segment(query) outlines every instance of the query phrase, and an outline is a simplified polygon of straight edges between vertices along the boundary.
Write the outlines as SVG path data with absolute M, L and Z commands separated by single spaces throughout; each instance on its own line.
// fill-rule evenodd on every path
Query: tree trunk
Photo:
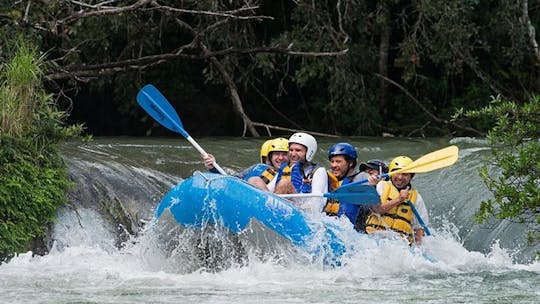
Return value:
M 244 130 L 242 135 L 245 137 L 246 129 L 250 131 L 251 136 L 258 137 L 260 136 L 255 127 L 252 121 L 246 114 L 244 111 L 241 100 L 239 96 L 237 88 L 229 74 L 220 62 L 214 57 L 209 57 L 209 61 L 218 69 L 224 81 L 228 88 L 235 112 L 240 116 L 243 121 L 244 125 Z M 200 45 L 204 55 L 207 55 L 211 53 L 209 49 L 201 41 Z
M 529 38 L 529 45 L 533 54 L 533 58 L 535 58 L 535 63 L 538 68 L 540 65 L 540 52 L 537 40 L 536 39 L 535 28 L 531 22 L 529 15 L 528 6 L 528 0 L 522 0 L 521 6 L 522 10 L 522 14 L 521 18 L 523 23 L 527 30 L 527 34 Z M 540 77 L 536 81 L 537 87 L 540 87 Z
M 391 28 L 390 21 L 390 12 L 389 5 L 383 1 L 378 3 L 380 14 L 379 18 L 380 32 L 379 59 L 378 70 L 379 74 L 385 77 L 388 77 L 388 58 L 390 43 Z M 379 93 L 379 111 L 382 117 L 384 117 L 388 114 L 387 103 L 387 95 L 388 85 L 386 81 L 381 78 L 379 84 L 380 82 Z

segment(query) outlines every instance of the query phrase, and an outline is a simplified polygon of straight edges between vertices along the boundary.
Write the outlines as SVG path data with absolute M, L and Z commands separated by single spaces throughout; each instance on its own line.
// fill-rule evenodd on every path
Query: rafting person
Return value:
M 301 132 L 293 134 L 289 139 L 289 151 L 288 153 L 289 161 L 281 166 L 278 173 L 276 188 L 274 192 L 278 194 L 311 193 L 321 194 L 320 198 L 304 198 L 294 199 L 293 202 L 302 208 L 313 213 L 321 211 L 326 200 L 321 196 L 328 191 L 328 176 L 325 168 L 313 162 L 314 157 L 317 150 L 317 141 L 312 135 Z
M 281 165 L 288 162 L 288 139 L 281 137 L 277 138 L 271 139 L 264 142 L 261 147 L 260 154 L 260 158 L 261 162 L 251 166 L 239 173 L 234 174 L 234 176 L 245 180 L 251 184 L 263 190 L 272 192 L 275 188 L 277 177 L 277 172 Z M 209 153 L 208 156 L 203 158 L 205 167 L 211 172 L 218 173 L 213 164 L 215 161 L 215 157 Z
M 407 238 L 411 244 L 421 245 L 425 233 L 419 221 L 414 214 L 413 210 L 409 203 L 412 204 L 426 225 L 428 224 L 428 214 L 422 197 L 418 191 L 412 187 L 411 182 L 415 173 L 398 173 L 392 175 L 389 181 L 381 181 L 377 184 L 376 188 L 381 198 L 381 205 L 371 206 L 371 212 L 366 222 L 366 232 L 369 234 L 374 234 L 380 231 L 386 231 L 391 230 L 397 232 L 403 237 Z M 389 173 L 404 168 L 413 162 L 412 159 L 406 156 L 399 156 L 391 160 L 389 167 Z
M 328 158 L 330 162 L 330 170 L 327 171 L 329 182 L 329 190 L 334 191 L 344 185 L 362 180 L 368 180 L 364 184 L 376 185 L 381 180 L 377 178 L 378 172 L 369 172 L 366 170 L 357 171 L 356 168 L 358 155 L 355 147 L 348 143 L 337 143 L 330 148 L 328 154 Z M 346 215 L 350 220 L 358 231 L 357 224 L 359 215 L 367 213 L 368 208 L 358 205 L 342 203 L 334 199 L 329 199 L 324 207 L 324 211 L 327 215 L 334 216 Z
M 362 171 L 367 173 L 370 175 L 380 175 L 388 173 L 388 166 L 383 161 L 375 159 L 371 159 L 364 163 L 361 163 L 359 167 L 359 171 Z
M 281 137 L 266 142 L 261 149 L 261 163 L 260 165 L 255 165 L 249 168 L 244 171 L 244 179 L 248 181 L 251 184 L 263 190 L 273 192 L 275 189 L 277 178 L 277 173 L 282 164 L 288 163 L 288 140 Z M 261 166 L 262 164 L 267 166 Z
M 364 172 L 372 176 L 379 176 L 388 173 L 388 168 L 387 164 L 380 160 L 376 159 L 371 159 L 366 162 L 359 165 L 359 171 Z M 366 221 L 368 217 L 371 212 L 370 208 L 368 206 L 362 205 L 359 210 L 354 227 L 358 232 L 366 233 L 365 227 Z M 378 178 L 377 181 L 381 181 Z

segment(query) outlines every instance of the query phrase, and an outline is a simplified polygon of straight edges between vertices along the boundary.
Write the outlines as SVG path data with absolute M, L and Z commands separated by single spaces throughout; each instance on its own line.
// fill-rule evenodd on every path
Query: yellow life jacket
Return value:
M 326 204 L 324 208 L 324 212 L 328 215 L 338 215 L 340 205 L 339 201 L 338 201 L 334 199 L 328 199 Z M 331 171 L 327 171 L 328 178 L 329 184 L 329 189 L 330 191 L 334 191 L 340 187 L 343 182 L 343 180 L 339 180 Z
M 351 183 L 354 178 L 358 173 L 358 172 L 352 176 L 348 176 L 342 179 L 340 179 L 336 176 L 329 170 L 327 172 L 328 177 L 329 191 L 336 191 L 340 187 L 345 184 Z M 343 210 L 340 211 L 340 203 L 337 199 L 329 198 L 324 208 L 324 212 L 328 215 L 333 216 L 343 214 Z
M 281 179 L 290 179 L 291 177 L 292 166 L 288 165 L 282 165 L 282 168 L 280 168 L 281 172 L 280 180 Z
M 272 179 L 274 178 L 277 173 L 277 170 L 273 167 L 271 166 L 261 173 L 260 177 L 264 182 L 265 184 L 269 184 Z
M 334 191 L 340 187 L 342 185 L 343 181 L 344 180 L 339 180 L 337 176 L 334 175 L 331 171 L 327 171 L 328 178 L 329 184 L 329 189 L 330 191 Z
M 414 217 L 414 214 L 411 207 L 406 202 L 402 202 L 381 215 L 371 212 L 366 222 L 366 231 L 368 234 L 380 230 L 386 230 L 391 229 L 407 237 L 412 236 L 412 221 Z M 389 181 L 384 181 L 384 190 L 381 196 L 381 202 L 385 202 L 393 199 L 399 197 L 399 192 L 395 186 Z M 415 189 L 410 189 L 409 194 L 408 201 L 415 205 L 417 199 L 418 193 Z

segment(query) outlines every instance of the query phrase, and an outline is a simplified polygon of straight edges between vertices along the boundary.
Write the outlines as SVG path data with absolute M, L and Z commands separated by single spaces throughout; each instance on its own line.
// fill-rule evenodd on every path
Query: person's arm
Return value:
M 380 175 L 374 174 L 368 176 L 368 184 L 374 186 L 376 186 L 379 182 L 383 180 L 383 179 L 378 176 Z
M 319 166 L 313 175 L 312 184 L 312 193 L 324 193 L 328 192 L 328 176 L 325 168 Z
M 378 175 L 377 174 L 371 175 L 369 173 L 365 172 L 360 172 L 354 177 L 353 182 L 354 182 L 362 180 L 366 180 L 368 181 L 362 184 L 363 185 L 370 185 L 375 186 L 379 183 L 378 182 L 382 180 L 381 178 L 377 178 Z
M 366 172 L 362 172 L 364 171 L 360 172 L 354 177 L 353 182 L 356 182 L 362 180 L 366 180 L 371 176 Z M 368 183 L 369 182 L 365 182 L 361 184 L 363 185 L 367 185 Z
M 419 193 L 417 196 L 416 202 L 414 205 L 418 213 L 426 226 L 429 226 L 429 216 L 424 202 L 423 199 Z M 423 238 L 425 234 L 424 229 L 419 222 L 416 216 L 415 215 L 412 221 L 412 228 L 415 234 L 415 242 L 417 245 L 421 245 L 422 243 Z
M 394 207 L 407 200 L 409 194 L 409 190 L 401 190 L 399 196 L 393 199 L 385 201 L 384 203 L 382 200 L 380 205 L 375 205 L 371 207 L 372 211 L 379 214 L 383 214 L 385 213 Z M 381 197 L 384 190 L 385 183 L 381 182 L 379 182 L 376 187 L 377 191 Z
M 322 194 L 328 192 L 328 176 L 325 168 L 319 166 L 313 175 L 311 183 L 311 193 L 318 193 Z M 321 212 L 326 201 L 326 198 L 322 197 L 320 198 L 311 198 L 303 205 L 307 208 L 305 209 L 309 209 L 313 212 Z
M 256 164 L 254 164 L 240 172 L 233 175 L 234 176 L 238 178 L 243 179 L 249 174 L 250 174 L 253 169 L 258 165 Z
M 425 235 L 424 229 L 421 228 L 419 229 L 414 230 L 414 243 L 417 245 L 422 245 L 423 239 Z
M 209 154 L 205 157 L 203 157 L 203 163 L 205 167 L 209 170 L 209 172 L 215 173 L 219 173 L 219 171 L 214 167 L 215 157 L 211 154 Z
M 268 191 L 270 192 L 274 192 L 276 187 L 277 180 L 278 174 L 276 173 L 272 180 L 267 184 Z

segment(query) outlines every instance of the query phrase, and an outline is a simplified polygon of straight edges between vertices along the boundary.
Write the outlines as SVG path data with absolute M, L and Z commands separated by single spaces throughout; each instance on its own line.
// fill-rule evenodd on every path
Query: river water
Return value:
M 469 138 L 402 139 L 365 138 L 345 138 L 358 148 L 360 160 L 379 158 L 387 161 L 394 156 L 403 154 L 415 159 L 429 152 L 454 144 L 460 147 L 460 157 L 456 164 L 448 168 L 415 176 L 413 184 L 422 194 L 429 210 L 431 236 L 426 238 L 425 247 L 435 259 L 431 261 L 411 252 L 400 241 L 383 243 L 348 257 L 343 267 L 333 268 L 318 262 L 308 262 L 302 257 L 287 251 L 265 259 L 252 250 L 245 253 L 247 262 L 230 264 L 221 270 L 186 267 L 191 258 L 182 247 L 192 245 L 187 242 L 178 242 L 173 254 L 165 252 L 159 241 L 165 236 L 152 224 L 152 214 L 160 199 L 172 185 L 203 167 L 195 150 L 182 138 L 143 139 L 139 138 L 99 138 L 90 143 L 67 143 L 62 149 L 74 180 L 79 184 L 70 205 L 61 211 L 53 230 L 51 252 L 44 256 L 33 256 L 31 252 L 21 254 L 0 267 L 0 302 L 9 303 L 361 303 L 540 303 L 540 262 L 533 260 L 540 246 L 526 246 L 523 235 L 526 228 L 517 224 L 495 221 L 482 225 L 474 223 L 474 214 L 481 201 L 491 196 L 476 172 L 490 152 L 484 140 Z M 215 155 L 220 165 L 232 173 L 257 161 L 261 139 L 219 138 L 196 139 L 208 151 Z M 125 203 L 124 208 L 133 209 L 133 221 L 141 224 L 130 230 L 100 212 L 101 201 L 111 198 Z M 326 152 L 336 139 L 321 139 L 316 160 L 327 167 Z M 119 242 L 119 229 L 132 231 Z

